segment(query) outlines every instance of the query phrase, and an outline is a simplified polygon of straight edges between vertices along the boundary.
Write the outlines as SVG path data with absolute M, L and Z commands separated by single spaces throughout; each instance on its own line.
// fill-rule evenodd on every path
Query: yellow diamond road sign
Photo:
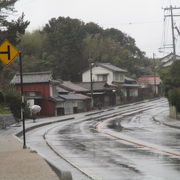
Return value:
M 10 64 L 19 53 L 19 51 L 7 40 L 5 40 L 0 46 L 0 58 L 3 63 L 7 65 L 8 64 Z

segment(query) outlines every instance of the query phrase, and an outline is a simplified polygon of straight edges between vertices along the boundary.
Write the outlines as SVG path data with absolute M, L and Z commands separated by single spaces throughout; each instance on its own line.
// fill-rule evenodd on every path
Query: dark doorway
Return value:
M 64 108 L 57 108 L 57 116 L 64 115 L 65 113 L 64 112 Z
M 73 113 L 78 113 L 78 108 L 77 107 L 73 107 Z

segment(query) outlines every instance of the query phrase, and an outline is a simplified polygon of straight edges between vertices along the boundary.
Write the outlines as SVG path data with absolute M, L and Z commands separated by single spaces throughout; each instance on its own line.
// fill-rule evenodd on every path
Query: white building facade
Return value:
M 95 82 L 100 81 L 104 81 L 111 85 L 113 82 L 117 82 L 122 83 L 125 81 L 125 74 L 127 71 L 112 65 L 109 63 L 97 63 L 92 66 L 92 81 Z M 87 69 L 82 75 L 82 82 L 90 82 L 91 80 L 91 76 L 90 69 Z

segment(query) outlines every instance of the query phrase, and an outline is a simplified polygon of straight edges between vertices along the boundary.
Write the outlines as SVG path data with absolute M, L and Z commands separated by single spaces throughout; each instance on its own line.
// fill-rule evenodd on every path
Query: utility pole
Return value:
M 87 60 L 89 61 L 89 64 L 90 68 L 89 66 L 90 70 L 90 82 L 91 96 L 91 108 L 93 109 L 94 108 L 94 104 L 93 93 L 93 81 L 92 74 L 93 76 L 92 71 L 92 70 L 94 63 L 93 64 L 92 59 Z
M 172 34 L 173 48 L 174 61 L 176 58 L 176 52 L 175 39 L 174 26 L 173 12 L 173 8 L 174 7 L 170 6 L 171 18 L 171 22 Z
M 156 97 L 156 93 L 157 95 L 156 90 L 156 74 L 155 61 L 155 53 L 153 53 L 153 59 L 154 63 L 153 61 L 154 65 L 154 97 Z
M 23 82 L 23 75 L 22 68 L 22 64 L 21 51 L 19 54 L 19 58 L 20 72 L 20 78 L 21 92 L 21 117 L 23 125 L 23 147 L 24 149 L 28 148 L 26 146 L 26 137 L 25 122 L 25 117 L 24 113 L 25 109 L 25 101 L 24 97 Z
M 170 14 L 166 15 L 164 15 L 165 18 L 168 17 L 172 18 L 171 19 L 171 23 L 172 37 L 172 44 L 173 48 L 172 46 L 173 50 L 173 59 L 175 62 L 176 58 L 176 48 L 175 35 L 175 31 L 173 30 L 177 29 L 176 30 L 179 28 L 175 27 L 174 21 L 174 17 L 176 17 L 180 16 L 180 15 L 176 14 L 173 14 L 173 10 L 179 10 L 180 8 L 180 7 L 172 7 L 172 5 L 168 6 L 170 7 L 164 8 L 164 11 L 170 11 Z

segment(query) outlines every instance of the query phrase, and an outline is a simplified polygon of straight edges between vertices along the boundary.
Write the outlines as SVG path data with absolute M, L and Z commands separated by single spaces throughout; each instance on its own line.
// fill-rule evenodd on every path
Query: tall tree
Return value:
M 48 24 L 47 23 L 43 30 L 45 32 L 47 37 L 47 41 L 46 45 L 47 55 L 46 59 L 49 59 L 48 55 L 53 56 L 54 60 L 52 63 L 53 63 L 54 70 L 56 75 L 66 80 L 68 80 L 77 81 L 81 79 L 81 74 L 79 74 L 80 70 L 84 68 L 84 65 L 82 53 L 82 43 L 84 38 L 86 34 L 84 28 L 84 23 L 81 21 L 77 19 L 72 19 L 68 17 L 67 18 L 61 17 L 60 17 L 56 19 L 55 18 L 51 19 Z
M 8 17 L 12 16 L 16 11 L 15 12 L 14 6 L 17 1 L 18 0 L 1 0 L 0 3 L 0 43 L 1 43 L 6 39 L 7 39 L 13 43 L 15 45 L 17 45 L 20 41 L 20 35 L 25 33 L 25 30 L 29 24 L 29 22 L 28 21 L 24 21 L 24 14 L 21 15 L 18 19 L 14 20 L 8 20 Z M 2 86 L 4 85 L 4 81 L 2 82 L 1 80 L 9 74 L 10 74 L 9 69 L 10 68 L 3 69 L 3 66 L 0 62 L 0 86 Z
M 24 34 L 26 29 L 30 22 L 26 21 L 24 21 L 24 14 L 23 14 L 16 20 L 8 20 L 8 17 L 15 13 L 14 4 L 18 1 L 16 0 L 1 0 L 0 3 L 0 39 L 1 43 L 4 39 L 6 39 L 10 40 L 13 44 L 17 44 L 19 42 L 18 35 L 20 34 Z
M 89 62 L 88 61 L 89 58 L 93 58 L 94 61 L 109 62 L 119 67 L 127 69 L 132 74 L 136 77 L 143 73 L 140 69 L 146 69 L 146 73 L 148 68 L 151 61 L 146 58 L 144 53 L 136 46 L 134 39 L 118 30 L 113 28 L 109 29 L 104 29 L 96 24 L 91 22 L 86 24 L 78 19 L 72 19 L 68 17 L 60 17 L 58 18 L 52 18 L 45 26 L 41 31 L 36 31 L 31 33 L 27 33 L 21 38 L 21 42 L 19 46 L 23 51 L 23 59 L 25 60 L 24 69 L 27 71 L 37 71 L 52 70 L 57 78 L 62 78 L 63 80 L 80 81 L 83 70 L 88 67 Z

